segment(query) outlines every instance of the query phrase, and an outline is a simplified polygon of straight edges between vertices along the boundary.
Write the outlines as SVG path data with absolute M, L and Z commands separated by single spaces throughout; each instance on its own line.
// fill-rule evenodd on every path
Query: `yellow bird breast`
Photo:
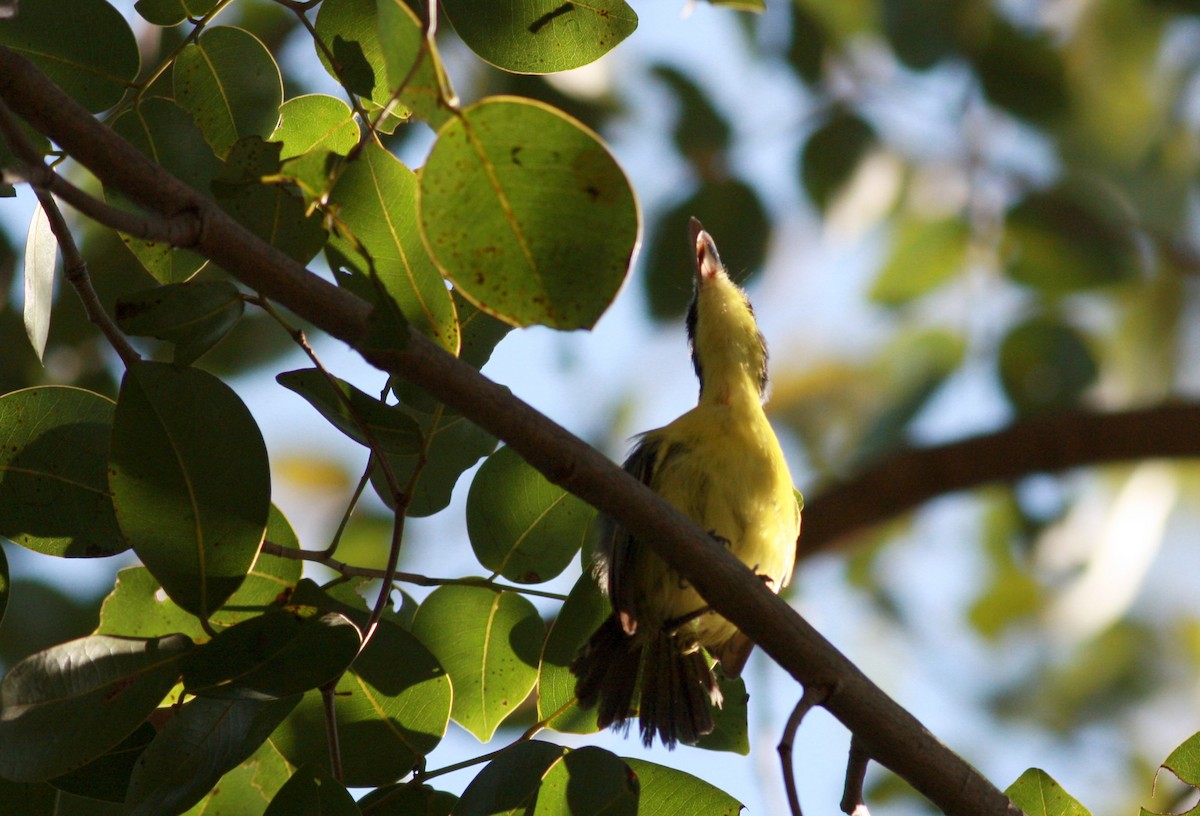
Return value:
M 768 586 L 777 593 L 790 580 L 801 519 L 790 474 L 774 433 L 756 399 L 750 404 L 702 404 L 668 425 L 647 435 L 661 444 L 650 487 L 727 546 L 737 558 L 769 582 Z M 639 549 L 638 580 L 641 599 L 650 606 L 641 610 L 643 617 L 665 621 L 684 616 L 706 606 L 699 593 L 644 546 Z M 737 632 L 735 627 L 718 614 L 701 615 L 691 626 L 698 641 L 711 650 L 718 648 Z

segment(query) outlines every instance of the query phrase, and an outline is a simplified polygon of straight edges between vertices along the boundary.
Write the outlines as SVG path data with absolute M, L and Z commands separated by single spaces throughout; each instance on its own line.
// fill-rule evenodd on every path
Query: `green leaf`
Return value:
M 238 589 L 254 561 L 265 533 L 270 507 L 270 477 L 265 446 L 256 423 L 236 394 L 216 377 L 195 369 L 177 369 L 168 364 L 141 362 L 126 369 L 114 418 L 109 480 L 120 529 L 171 599 L 189 612 L 207 619 Z
M 525 598 L 513 592 L 497 592 L 486 588 L 451 585 L 436 588 L 419 607 L 413 622 L 412 632 L 435 655 L 452 679 L 454 688 L 453 719 L 484 742 L 489 740 L 501 722 L 523 702 L 536 682 L 538 662 L 545 634 L 545 627 L 534 606 Z
M 810 135 L 801 152 L 801 179 L 809 198 L 822 212 L 827 211 L 837 195 L 850 180 L 863 159 L 876 144 L 877 138 L 873 126 L 853 111 L 839 108 L 815 131 Z
M 49 220 L 42 206 L 37 204 L 27 234 L 23 274 L 24 278 L 24 293 L 23 316 L 27 335 L 39 361 L 42 361 L 48 335 L 53 298 L 55 274 L 58 254 L 58 242 L 51 229 Z
M 249 758 L 296 705 L 299 697 L 267 701 L 198 697 L 183 705 L 141 755 L 133 772 L 125 802 L 124 816 L 148 816 L 167 813 L 180 813 L 202 799 L 223 775 Z
M 467 500 L 467 526 L 472 547 L 480 563 L 489 570 L 518 583 L 538 583 L 550 580 L 562 572 L 581 548 L 595 514 L 591 507 L 562 488 L 552 484 L 509 447 L 503 447 L 488 458 L 475 476 Z
M 425 785 L 416 785 L 410 782 L 403 782 L 371 791 L 358 802 L 364 816 L 450 816 L 458 801 L 458 797 L 446 792 L 433 789 Z
M 401 487 L 407 484 L 419 463 L 421 467 L 406 510 L 409 516 L 423 517 L 431 515 L 443 509 L 449 504 L 453 490 L 463 472 L 470 468 L 481 458 L 496 448 L 496 439 L 464 417 L 452 413 L 439 405 L 433 413 L 427 414 L 414 410 L 408 412 L 419 424 L 425 443 L 425 460 L 422 465 L 416 456 L 389 456 L 389 462 Z M 378 495 L 390 508 L 395 509 L 395 502 L 381 467 L 377 465 L 371 472 L 371 482 Z
M 383 451 L 393 454 L 414 456 L 422 449 L 422 435 L 416 421 L 400 408 L 389 405 L 368 395 L 345 381 L 333 378 L 349 405 L 340 398 L 326 375 L 317 368 L 284 372 L 275 377 L 278 383 L 303 397 L 335 427 L 359 444 L 369 447 L 369 441 L 363 424 Z
M 611 608 L 593 576 L 585 572 L 576 582 L 552 623 L 544 645 L 539 666 L 537 703 L 539 720 L 547 722 L 547 726 L 559 732 L 587 734 L 598 730 L 596 708 L 584 709 L 578 706 L 575 695 L 576 678 L 569 668 L 590 636 L 611 613 Z
M 789 62 L 804 81 L 811 85 L 819 81 L 824 70 L 826 52 L 829 48 L 831 37 L 820 17 L 805 5 L 793 3 L 788 5 L 791 10 L 791 38 L 788 45 L 787 56 Z
M 183 816 L 261 816 L 269 803 L 291 776 L 292 768 L 267 739 L 250 758 L 225 774 L 210 791 Z
M 170 284 L 120 297 L 116 303 L 115 316 L 119 326 L 126 334 L 154 337 L 176 344 L 174 361 L 177 366 L 188 366 L 224 338 L 242 316 L 245 305 L 237 288 L 227 280 Z
M 412 110 L 412 115 L 439 128 L 453 112 L 443 99 L 441 88 L 450 86 L 435 45 L 427 42 L 423 25 L 411 8 L 402 0 L 377 0 L 379 41 L 386 67 L 388 88 L 392 94 L 399 90 L 398 101 Z
M 263 816 L 358 816 L 361 812 L 350 793 L 322 767 L 316 764 L 307 764 L 296 771 L 273 799 Z
M 985 93 L 992 102 L 1018 116 L 1037 122 L 1049 122 L 1068 110 L 1070 98 L 1066 72 L 1061 51 L 1048 33 L 1033 33 L 1017 28 L 1000 14 L 993 14 L 982 43 L 971 45 L 969 56 Z
M 883 0 L 882 5 L 883 31 L 897 58 L 907 67 L 925 71 L 957 51 L 957 27 L 963 24 L 961 9 L 966 5 L 953 0 Z
M 692 295 L 695 265 L 694 247 L 689 246 L 689 221 L 695 215 L 718 243 L 722 257 L 742 285 L 754 278 L 764 264 L 770 232 L 770 218 L 757 192 L 741 179 L 731 178 L 704 183 L 685 199 L 672 207 L 658 219 L 649 242 L 642 282 L 651 313 L 656 319 L 678 318 L 684 315 Z
M 965 264 L 970 234 L 968 226 L 958 217 L 934 221 L 913 219 L 901 221 L 896 231 L 891 254 L 876 278 L 868 296 L 876 302 L 891 306 L 904 304 L 929 292 L 952 278 Z
M 199 19 L 203 17 L 216 5 L 219 0 L 137 0 L 134 7 L 144 19 L 156 25 L 167 27 L 172 27 L 179 24 L 188 18 Z
M 138 758 L 157 734 L 155 727 L 148 722 L 143 722 L 137 729 L 119 744 L 86 765 L 67 774 L 50 780 L 57 789 L 78 795 L 110 802 L 123 803 L 132 772 Z
M 758 13 L 765 11 L 766 7 L 765 0 L 707 0 L 713 6 L 728 8 L 740 11 Z
M 283 101 L 283 86 L 278 67 L 267 48 L 252 34 L 240 28 L 217 26 L 206 29 L 194 43 L 186 46 L 176 58 L 172 72 L 176 102 L 190 114 L 217 156 L 225 157 L 235 142 L 244 137 L 255 135 L 265 138 L 273 133 L 279 121 L 279 109 Z
M 1004 793 L 1028 816 L 1090 816 L 1090 812 L 1069 794 L 1043 770 L 1032 768 L 1024 772 Z
M 265 142 L 258 136 L 247 136 L 237 141 L 229 151 L 223 172 L 212 184 L 213 194 L 221 208 L 257 236 L 300 263 L 307 263 L 324 245 L 328 237 L 318 213 L 308 214 L 302 197 L 284 184 L 266 182 L 266 178 L 279 179 L 281 144 L 274 142 Z
M 638 21 L 636 13 L 624 0 L 596 0 L 587 3 L 565 2 L 558 0 L 445 0 L 443 8 L 464 43 L 483 59 L 499 68 L 517 73 L 542 74 L 573 69 L 595 61 L 612 49 L 636 29 Z
M 1182 781 L 1194 787 L 1200 787 L 1200 732 L 1190 737 L 1173 750 L 1163 763 L 1162 767 L 1170 771 Z
M 20 390 L 0 397 L 0 535 L 37 552 L 64 557 L 91 557 L 113 555 L 130 547 L 119 530 L 107 481 L 110 436 L 114 406 L 108 398 L 74 387 L 49 386 Z
M 544 775 L 568 751 L 564 747 L 538 740 L 517 743 L 504 750 L 483 769 L 464 791 L 454 810 L 455 816 L 523 816 L 531 811 L 537 800 Z
M 370 301 L 378 300 L 377 294 L 369 288 L 372 268 L 407 320 L 452 353 L 457 354 L 460 342 L 459 330 L 453 302 L 440 273 L 423 245 L 417 223 L 417 176 L 384 148 L 373 142 L 364 148 L 357 159 L 347 164 L 330 195 L 330 204 L 338 209 L 339 221 L 349 236 L 331 239 L 331 245 L 355 279 L 339 281 Z
M 237 696 L 257 699 L 286 697 L 318 687 L 339 677 L 355 658 L 362 643 L 362 634 L 350 620 L 336 612 L 321 614 L 314 607 L 293 607 L 273 609 L 258 617 L 248 619 L 224 631 L 189 655 L 183 666 L 183 682 L 188 693 L 221 697 Z
M 590 328 L 610 304 L 626 275 L 639 236 L 639 213 L 632 189 L 619 166 L 596 135 L 560 111 L 528 99 L 493 97 L 469 106 L 441 129 L 420 176 L 421 230 L 437 263 L 465 297 L 490 314 L 515 325 L 543 324 L 560 329 Z
M 1098 366 L 1086 342 L 1076 329 L 1054 318 L 1038 316 L 1018 325 L 1012 329 L 1001 345 L 999 353 L 999 371 L 1001 383 L 1009 400 L 1020 413 L 1029 414 L 1062 409 L 1078 404 L 1083 394 L 1098 378 Z
M 375 0 L 322 0 L 315 23 L 317 36 L 324 47 L 314 42 L 319 59 L 330 75 L 348 90 L 359 96 L 362 104 L 374 118 L 391 101 L 392 91 L 388 83 L 387 67 L 380 38 L 380 24 Z M 380 120 L 379 128 L 388 134 L 409 117 L 409 111 L 401 105 L 394 108 Z M 333 63 L 329 58 L 326 49 L 333 54 Z
M 181 635 L 145 640 L 95 635 L 55 646 L 24 659 L 10 670 L 0 685 L 0 776 L 20 783 L 45 780 L 79 768 L 121 743 L 152 712 L 174 684 L 180 673 L 179 658 L 193 645 L 190 639 Z
M 0 623 L 2 623 L 9 600 L 11 588 L 9 569 L 7 558 L 4 554 L 3 547 L 0 547 Z
M 384 619 L 362 653 L 338 683 L 333 694 L 344 772 L 343 783 L 351 787 L 377 786 L 387 784 L 411 772 L 440 741 L 449 723 L 452 695 L 450 678 L 419 640 L 396 625 Z M 272 741 L 294 766 L 316 761 L 328 769 L 328 747 L 325 735 L 325 716 L 320 691 L 311 691 L 272 737 Z M 310 603 L 315 598 L 298 592 L 296 597 Z M 331 604 L 344 613 L 353 616 L 353 611 Z
M 133 32 L 119 11 L 103 0 L 35 0 L 20 3 L 20 14 L 0 21 L 0 42 L 30 60 L 60 88 L 91 112 L 96 113 L 108 109 L 118 102 L 135 79 L 140 68 L 140 56 Z
M 344 155 L 348 153 L 358 141 L 360 132 L 352 110 L 347 103 L 338 98 L 322 94 L 309 94 L 287 100 L 281 106 L 279 124 L 268 140 L 282 143 L 283 147 L 279 159 L 284 160 L 296 157 L 314 150 L 325 150 Z
M 729 148 L 733 129 L 713 103 L 706 91 L 685 73 L 673 67 L 659 64 L 652 69 L 653 76 L 667 85 L 674 94 L 679 111 L 673 127 L 673 140 L 682 157 L 690 161 L 702 178 L 708 175 L 707 169 L 714 162 L 714 154 L 720 154 Z
M 639 811 L 639 782 L 637 776 L 621 758 L 606 750 L 596 747 L 585 747 L 580 749 L 568 751 L 549 768 L 543 778 L 531 816 L 554 816 L 569 813 L 573 816 L 589 816 L 593 814 L 636 816 Z
M 625 757 L 624 761 L 637 776 L 640 783 L 639 812 L 660 816 L 693 816 L 698 813 L 707 816 L 738 816 L 744 808 L 740 802 L 708 782 L 679 770 L 659 765 L 644 760 Z
M 1007 262 L 1005 272 L 1014 280 L 1051 295 L 1073 292 L 1130 280 L 1139 274 L 1141 263 L 1137 239 L 1112 195 L 1100 190 L 1063 187 L 1031 194 L 1009 212 L 1006 222 L 1003 249 Z
M 727 678 L 719 675 L 718 684 L 724 699 L 722 707 L 713 707 L 714 730 L 708 734 L 701 737 L 694 746 L 706 750 L 736 753 L 743 756 L 749 755 L 750 750 L 748 716 L 748 704 L 749 696 L 743 678 Z
M 135 107 L 123 112 L 112 121 L 113 130 L 170 173 L 205 195 L 211 195 L 210 184 L 220 171 L 220 163 L 187 112 L 168 99 L 152 97 L 144 99 Z M 207 264 L 206 258 L 188 250 L 178 250 L 165 243 L 150 242 L 122 235 L 122 240 L 152 276 L 161 283 L 183 282 Z M 106 196 L 111 203 L 126 209 L 137 209 L 119 194 L 106 190 Z

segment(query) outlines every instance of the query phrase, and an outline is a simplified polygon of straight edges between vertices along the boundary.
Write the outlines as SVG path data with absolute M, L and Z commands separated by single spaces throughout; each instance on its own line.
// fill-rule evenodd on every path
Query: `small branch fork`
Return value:
M 797 731 L 803 719 L 811 709 L 821 705 L 833 696 L 836 687 L 810 684 L 804 687 L 802 695 L 794 708 L 785 725 L 777 750 L 780 757 L 782 772 L 790 810 L 793 816 L 803 816 L 794 774 L 793 755 L 793 747 Z

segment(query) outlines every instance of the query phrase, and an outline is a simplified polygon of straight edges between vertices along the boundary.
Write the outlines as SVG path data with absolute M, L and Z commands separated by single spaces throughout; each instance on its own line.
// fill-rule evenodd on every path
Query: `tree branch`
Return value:
M 832 547 L 847 536 L 912 509 L 935 497 L 996 482 L 1010 481 L 1033 474 L 1061 471 L 1076 467 L 1142 459 L 1200 457 L 1200 405 L 1178 403 L 1112 413 L 1075 411 L 1028 419 L 996 432 L 938 446 L 900 451 L 841 484 L 822 490 L 805 504 L 803 533 L 799 541 L 798 560 Z
M 872 683 L 859 670 L 731 554 L 712 544 L 710 537 L 676 509 L 594 449 L 411 328 L 403 349 L 367 348 L 369 304 L 314 275 L 240 226 L 210 201 L 163 170 L 77 105 L 24 58 L 0 45 L 0 96 L 14 111 L 92 171 L 105 185 L 166 216 L 193 209 L 202 221 L 196 249 L 246 284 L 357 349 L 370 364 L 406 379 L 504 441 L 545 476 L 617 520 L 689 580 L 716 610 L 733 622 L 801 683 L 837 688 L 824 706 L 857 737 L 872 758 L 894 771 L 950 816 L 988 814 L 1016 816 L 1021 812 L 984 777 L 935 738 L 915 718 Z

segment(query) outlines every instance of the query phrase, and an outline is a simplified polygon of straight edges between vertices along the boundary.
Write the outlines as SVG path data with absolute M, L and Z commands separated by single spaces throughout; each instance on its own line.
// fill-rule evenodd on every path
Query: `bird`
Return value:
M 772 591 L 780 592 L 791 580 L 801 522 L 801 508 L 782 449 L 762 407 L 767 386 L 767 349 L 746 293 L 731 280 L 710 234 L 692 217 L 689 231 L 695 266 L 694 293 L 685 318 L 692 360 L 700 388 L 697 405 L 665 426 L 640 434 L 622 467 L 708 532 L 714 547 L 724 547 L 756 573 Z M 644 543 L 606 515 L 602 520 L 592 571 L 614 610 L 585 643 L 569 667 L 576 677 L 576 698 L 583 709 L 597 708 L 598 726 L 626 731 L 636 713 L 642 742 L 649 748 L 656 737 L 670 750 L 678 743 L 693 744 L 714 729 L 713 707 L 722 706 L 722 693 L 708 653 L 728 679 L 741 675 L 754 643 L 725 618 L 710 609 L 697 590 Z

